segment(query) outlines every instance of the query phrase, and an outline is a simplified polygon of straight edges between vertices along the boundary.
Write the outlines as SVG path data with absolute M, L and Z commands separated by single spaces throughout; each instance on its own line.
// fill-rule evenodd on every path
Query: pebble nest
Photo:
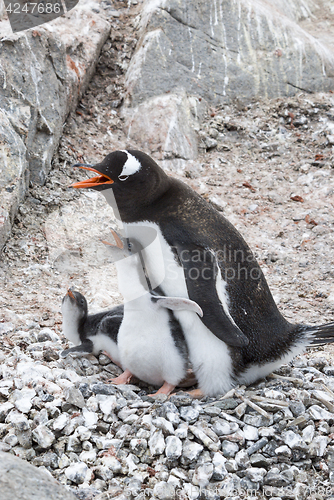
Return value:
M 0 267 L 1 292 L 0 301 L 0 449 L 16 455 L 45 470 L 74 492 L 80 500 L 137 499 L 276 499 L 334 499 L 334 367 L 332 363 L 333 346 L 318 347 L 302 354 L 267 378 L 249 387 L 238 387 L 222 397 L 193 400 L 184 392 L 177 391 L 168 398 L 162 395 L 154 399 L 146 396 L 155 389 L 139 382 L 135 385 L 114 386 L 106 381 L 120 372 L 105 355 L 61 359 L 59 353 L 69 346 L 61 331 L 60 303 L 69 285 L 85 294 L 91 313 L 121 303 L 115 271 L 101 241 L 115 225 L 114 216 L 98 193 L 69 191 L 68 185 L 86 175 L 69 167 L 78 161 L 96 163 L 113 149 L 136 148 L 123 132 L 123 119 L 119 110 L 124 94 L 124 74 L 136 44 L 136 7 L 117 2 L 112 33 L 104 47 L 91 86 L 73 115 L 68 119 L 57 155 L 45 186 L 32 186 L 17 215 L 12 236 L 3 251 Z M 199 156 L 194 162 L 164 157 L 160 151 L 147 151 L 173 175 L 187 183 L 217 208 L 237 227 L 256 254 L 280 310 L 293 323 L 318 324 L 333 321 L 334 287 L 334 99 L 332 94 L 300 94 L 292 98 L 246 102 L 240 101 L 209 110 L 199 130 Z M 103 1 L 101 7 L 108 11 L 111 5 Z
M 269 377 L 250 387 L 238 387 L 221 397 L 194 400 L 186 393 L 179 391 L 169 397 L 161 394 L 154 399 L 146 395 L 146 390 L 136 385 L 113 386 L 102 381 L 115 372 L 115 367 L 105 355 L 59 360 L 57 354 L 62 348 L 62 341 L 52 329 L 44 328 L 36 332 L 19 331 L 12 337 L 15 344 L 10 354 L 2 354 L 0 394 L 3 401 L 0 405 L 0 450 L 12 453 L 43 469 L 74 491 L 80 500 L 118 498 L 118 500 L 151 498 L 160 500 L 187 499 L 295 498 L 299 500 L 311 498 L 334 498 L 334 369 L 323 356 L 316 359 L 298 358 Z M 26 355 L 19 349 L 26 343 Z

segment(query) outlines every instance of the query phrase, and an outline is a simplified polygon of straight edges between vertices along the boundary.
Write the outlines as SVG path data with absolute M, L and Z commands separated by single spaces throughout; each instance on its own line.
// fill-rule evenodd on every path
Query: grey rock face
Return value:
M 162 167 L 173 171 L 186 169 L 186 161 L 196 158 L 198 148 L 213 149 L 218 146 L 218 129 L 211 128 L 208 135 L 198 145 L 195 133 L 208 106 L 235 101 L 248 102 L 255 97 L 266 97 L 291 96 L 302 89 L 308 92 L 332 89 L 334 77 L 334 54 L 330 28 L 319 41 L 319 28 L 323 11 L 331 17 L 330 0 L 323 0 L 320 9 L 310 0 L 305 2 L 282 0 L 278 6 L 264 0 L 242 0 L 237 3 L 232 0 L 208 5 L 204 0 L 189 2 L 185 0 L 145 0 L 141 13 L 138 47 L 131 60 L 126 75 L 127 96 L 123 110 L 127 135 L 144 149 L 153 151 L 163 160 Z M 295 117 L 295 126 L 306 126 L 307 117 Z M 299 24 L 306 16 L 308 21 L 306 31 L 306 23 Z
M 20 202 L 23 198 L 28 185 L 29 173 L 27 169 L 28 165 L 26 158 L 26 148 L 22 139 L 19 134 L 13 127 L 5 111 L 1 109 L 1 100 L 0 103 L 0 139 L 3 145 L 3 152 L 2 159 L 7 167 L 2 178 L 0 185 L 0 197 L 1 201 L 0 214 L 0 249 L 3 247 L 9 235 L 14 218 Z M 24 106 L 26 112 L 28 106 Z
M 68 15 L 66 19 L 60 18 L 52 22 L 52 31 L 45 26 L 38 27 L 38 31 L 30 30 L 13 34 L 7 21 L 1 21 L 2 38 L 0 42 L 1 61 L 0 78 L 0 140 L 2 144 L 1 163 L 5 165 L 0 179 L 0 249 L 3 246 L 9 234 L 18 205 L 25 195 L 29 179 L 36 183 L 43 184 L 51 165 L 52 157 L 57 148 L 62 131 L 63 124 L 70 110 L 74 109 L 81 94 L 85 89 L 93 72 L 101 48 L 109 33 L 110 26 L 107 21 L 82 6 Z M 83 28 L 91 21 L 89 32 Z M 81 48 L 80 37 L 86 49 Z
M 20 500 L 18 499 L 32 500 L 36 498 L 37 491 L 39 500 L 75 500 L 75 496 L 67 490 L 48 474 L 12 455 L 7 453 L 0 452 L 0 500 Z
M 138 106 L 134 109 L 124 109 L 124 114 L 129 138 L 136 141 L 136 143 L 141 145 L 144 150 L 151 150 L 158 151 L 163 150 L 162 157 L 169 164 L 168 160 L 176 158 L 183 160 L 195 159 L 197 155 L 197 140 L 194 128 L 198 122 L 198 115 L 202 113 L 203 106 L 197 98 L 189 99 L 184 91 L 180 91 L 165 95 L 153 97 Z
M 256 96 L 270 97 L 295 94 L 297 88 L 311 91 L 331 89 L 334 67 L 333 52 L 324 44 L 315 39 L 297 24 L 302 16 L 294 15 L 286 16 L 286 11 L 300 8 L 297 2 L 281 1 L 279 16 L 276 9 L 271 9 L 267 2 L 243 1 L 239 3 L 229 0 L 219 4 L 196 0 L 190 3 L 183 0 L 170 0 L 166 2 L 156 2 L 153 10 L 151 2 L 146 2 L 143 8 L 141 41 L 128 69 L 127 80 L 128 91 L 134 105 L 147 99 L 182 87 L 190 94 L 199 96 L 212 104 L 239 98 L 250 98 Z M 310 13 L 312 9 L 311 2 L 307 2 Z M 326 2 L 323 7 L 329 9 Z

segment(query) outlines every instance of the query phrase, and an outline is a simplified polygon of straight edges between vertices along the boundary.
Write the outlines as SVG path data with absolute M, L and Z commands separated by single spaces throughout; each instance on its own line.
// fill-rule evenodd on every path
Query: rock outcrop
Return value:
M 201 97 L 213 105 L 229 102 L 234 99 L 250 99 L 254 97 L 273 97 L 294 95 L 297 91 L 313 92 L 332 89 L 334 82 L 334 51 L 332 42 L 334 26 L 333 14 L 329 0 L 323 0 L 318 6 L 311 0 L 276 1 L 254 0 L 212 0 L 208 3 L 203 0 L 188 2 L 184 0 L 147 0 L 144 5 L 141 20 L 141 37 L 127 74 L 127 85 L 129 102 L 133 107 L 150 98 L 182 88 L 189 94 Z
M 204 112 L 206 108 L 205 104 L 195 96 L 188 98 L 185 91 L 183 91 L 161 95 L 147 100 L 134 108 L 125 108 L 122 113 L 125 117 L 128 129 L 128 136 L 138 144 L 145 150 L 155 153 L 157 158 L 169 160 L 172 159 L 191 160 L 197 158 L 197 139 L 195 130 L 199 125 L 203 118 Z
M 38 497 L 38 500 L 75 500 L 76 496 L 69 491 L 61 485 L 47 472 L 42 471 L 23 460 L 9 453 L 0 452 L 0 500 L 34 500 Z
M 60 139 L 64 122 L 69 112 L 76 107 L 79 97 L 85 89 L 92 75 L 102 46 L 110 32 L 110 23 L 98 14 L 100 4 L 82 1 L 76 8 L 61 18 L 37 28 L 13 34 L 7 20 L 0 21 L 1 40 L 0 45 L 1 56 L 0 71 L 0 249 L 6 241 L 17 208 L 25 193 L 29 179 L 35 183 L 43 184 L 51 165 L 51 161 Z
M 291 96 L 296 93 L 334 90 L 334 31 L 333 8 L 331 0 L 247 0 L 193 0 L 143 0 L 138 27 L 138 44 L 127 71 L 125 105 L 122 111 L 125 131 L 129 139 L 161 160 L 166 168 L 179 169 L 196 158 L 198 148 L 196 131 L 207 108 L 241 100 L 241 110 L 251 99 Z M 74 109 L 93 72 L 100 49 L 109 34 L 110 25 L 99 12 L 98 0 L 81 0 L 77 6 L 65 16 L 45 25 L 15 34 L 11 32 L 8 21 L 3 19 L 3 8 L 0 4 L 0 175 L 0 249 L 5 242 L 18 206 L 26 191 L 28 181 L 43 184 L 50 167 L 52 157 L 58 146 L 63 124 L 70 110 Z
M 181 158 L 188 160 L 197 157 L 196 139 L 187 131 L 198 128 L 198 120 L 194 104 L 217 106 L 237 100 L 243 105 L 252 99 L 291 96 L 300 91 L 311 92 L 334 89 L 334 19 L 329 0 L 324 0 L 316 4 L 311 0 L 301 1 L 275 0 L 212 0 L 208 3 L 203 0 L 145 0 L 142 11 L 139 42 L 126 76 L 127 97 L 126 130 L 129 138 L 139 142 L 171 166 Z M 174 134 L 178 136 L 178 141 L 171 140 Z

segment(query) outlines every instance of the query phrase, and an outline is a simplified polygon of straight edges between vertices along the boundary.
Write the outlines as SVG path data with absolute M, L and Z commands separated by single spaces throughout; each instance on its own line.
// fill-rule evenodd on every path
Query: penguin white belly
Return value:
M 142 252 L 149 278 L 153 288 L 161 285 L 166 296 L 167 295 L 188 298 L 188 294 L 184 275 L 183 268 L 176 262 L 175 257 L 169 245 L 163 236 L 158 224 L 146 221 L 139 223 L 124 224 L 125 231 L 128 237 L 134 236 L 140 242 L 144 248 Z M 141 226 L 153 228 L 157 233 L 157 238 L 154 242 L 147 246 L 146 235 L 145 231 L 141 231 Z
M 288 363 L 297 355 L 301 353 L 307 345 L 307 339 L 299 341 L 297 345 L 290 349 L 290 351 L 277 360 L 263 364 L 264 365 L 254 364 L 251 366 L 243 373 L 237 376 L 237 380 L 239 384 L 243 384 L 248 385 L 260 379 L 265 377 L 277 369 L 284 364 Z
M 229 348 L 226 344 L 213 335 L 211 331 L 203 324 L 199 318 L 192 315 L 187 311 L 175 311 L 174 314 L 182 326 L 188 347 L 189 351 L 189 357 L 200 388 L 203 393 L 209 396 L 215 396 L 226 393 L 236 384 L 232 376 L 233 371 L 232 364 L 232 360 L 230 355 Z
M 138 302 L 138 309 L 134 309 L 134 303 L 125 304 L 124 315 L 124 319 L 121 325 L 118 336 L 118 344 L 122 366 L 130 370 L 130 372 L 138 378 L 150 384 L 159 386 L 166 382 L 176 386 L 185 376 L 186 370 L 185 365 L 185 361 L 175 345 L 170 328 L 168 312 L 162 308 L 157 308 L 151 301 L 151 295 L 147 293 L 146 297 L 142 297 Z
M 188 311 L 174 311 L 174 315 L 180 323 L 189 349 L 189 357 L 198 381 L 199 387 L 205 394 L 214 396 L 220 394 L 224 394 L 234 386 L 232 361 L 228 345 L 217 338 L 202 322 L 199 317 Z M 161 248 L 160 255 L 149 246 L 144 251 L 145 264 L 148 268 L 149 276 L 161 276 L 161 257 L 165 266 L 164 279 L 160 285 L 165 295 L 189 298 L 186 284 L 183 269 L 176 261 L 170 247 L 164 238 L 157 224 L 145 221 L 141 223 L 129 224 L 124 225 L 129 236 L 135 232 L 136 236 L 140 241 L 140 233 L 137 229 L 139 225 L 153 227 L 157 232 Z M 225 284 L 222 280 L 217 282 L 222 289 L 220 295 L 224 309 L 228 311 L 228 300 L 225 290 Z M 145 246 L 145 241 L 140 242 Z
M 169 319 L 169 314 L 165 308 L 159 306 L 151 300 L 152 296 L 145 287 L 145 279 L 141 274 L 143 270 L 138 253 L 116 263 L 119 285 L 119 289 L 124 298 L 124 316 L 118 334 L 118 346 L 120 359 L 123 369 L 127 369 L 138 378 L 153 385 L 161 385 L 165 382 L 175 385 L 185 377 L 186 372 L 185 361 L 176 346 L 173 339 Z
M 80 336 L 78 332 L 78 324 L 77 319 L 71 312 L 64 308 L 62 308 L 63 322 L 63 323 L 62 327 L 64 336 L 71 342 L 76 346 L 82 343 L 81 342 Z

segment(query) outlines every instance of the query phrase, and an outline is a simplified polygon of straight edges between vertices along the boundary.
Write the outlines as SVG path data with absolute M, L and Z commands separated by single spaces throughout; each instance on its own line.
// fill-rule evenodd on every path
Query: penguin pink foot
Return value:
M 185 388 L 190 387 L 198 383 L 196 376 L 192 369 L 188 369 L 185 377 L 179 384 L 178 382 L 178 387 Z
M 117 385 L 130 383 L 131 379 L 132 379 L 133 375 L 127 368 L 122 374 L 115 378 L 113 378 L 106 381 L 109 382 L 110 382 Z
M 176 386 L 167 382 L 164 382 L 163 386 L 155 393 L 152 394 L 148 394 L 149 397 L 153 397 L 158 395 L 160 394 L 164 394 L 168 395 L 173 391 Z
M 186 393 L 192 397 L 192 398 L 196 399 L 200 399 L 206 396 L 202 391 L 201 389 L 195 389 L 191 391 L 189 391 Z

